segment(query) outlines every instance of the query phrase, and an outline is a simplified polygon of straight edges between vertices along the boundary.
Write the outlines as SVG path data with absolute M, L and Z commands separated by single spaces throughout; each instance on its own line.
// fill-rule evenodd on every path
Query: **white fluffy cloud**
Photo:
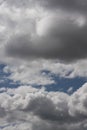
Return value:
M 76 92 L 69 96 L 70 95 L 60 92 L 46 92 L 45 90 L 41 89 L 35 89 L 30 86 L 20 86 L 19 88 L 13 89 L 9 89 L 0 94 L 0 123 L 0 128 L 2 128 L 5 130 L 11 129 L 12 130 L 19 129 L 28 130 L 26 129 L 34 130 L 38 130 L 38 129 L 42 130 L 46 129 L 47 130 L 52 129 L 59 130 L 57 129 L 64 130 L 70 130 L 68 129 L 75 130 L 83 130 L 87 129 L 87 87 L 87 83 L 86 83 L 79 89 Z
M 63 78 L 69 78 L 69 79 L 77 77 L 82 77 L 86 78 L 87 76 L 87 70 L 86 65 L 87 67 L 87 61 L 83 60 L 85 61 L 80 61 L 75 63 L 69 64 L 60 63 L 57 61 L 45 60 L 41 60 L 35 61 L 36 60 L 26 63 L 22 62 L 21 64 L 14 64 L 8 65 L 3 68 L 4 73 L 8 74 L 9 72 L 10 74 L 11 75 L 6 78 L 8 78 L 14 81 L 14 82 L 18 81 L 22 84 L 27 85 L 27 84 L 36 85 L 43 85 L 43 86 L 45 85 L 56 84 L 56 82 L 54 76 L 57 76 Z

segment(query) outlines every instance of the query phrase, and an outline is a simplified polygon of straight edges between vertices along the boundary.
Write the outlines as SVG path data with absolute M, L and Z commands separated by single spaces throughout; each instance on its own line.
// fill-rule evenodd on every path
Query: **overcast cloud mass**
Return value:
M 87 130 L 87 82 L 83 85 L 77 90 L 74 93 L 73 90 L 74 86 L 69 86 L 69 89 L 67 91 L 69 94 L 63 92 L 55 91 L 57 92 L 49 91 L 45 91 L 46 85 L 52 85 L 57 84 L 54 77 L 67 78 L 71 79 L 78 77 L 83 77 L 87 78 L 87 16 L 87 0 L 0 0 L 0 64 L 6 64 L 3 68 L 3 72 L 8 76 L 7 78 L 15 83 L 19 82 L 21 85 L 16 88 L 7 88 L 4 85 L 0 90 L 0 130 Z M 41 88 L 34 88 L 35 84 L 41 86 Z
M 1 31 L 0 32 L 2 36 L 1 39 L 1 43 L 4 47 L 1 44 L 1 48 L 3 48 L 3 52 L 4 51 L 2 55 L 6 55 L 9 57 L 15 58 L 34 59 L 38 58 L 51 59 L 57 59 L 65 61 L 72 61 L 87 58 L 87 39 L 86 35 L 87 31 L 87 15 L 86 17 L 87 9 L 87 4 L 86 0 L 70 0 L 72 1 L 66 0 L 67 1 L 61 0 L 35 0 L 20 0 L 16 1 L 8 0 L 3 0 L 5 1 L 1 1 L 0 12 L 0 27 Z

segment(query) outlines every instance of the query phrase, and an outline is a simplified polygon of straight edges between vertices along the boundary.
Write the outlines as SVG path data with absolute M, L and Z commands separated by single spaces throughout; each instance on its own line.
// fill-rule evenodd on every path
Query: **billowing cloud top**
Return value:
M 87 128 L 87 83 L 86 83 L 78 90 L 73 94 L 70 96 L 64 93 L 60 92 L 46 92 L 45 90 L 41 89 L 35 89 L 30 86 L 22 86 L 16 89 L 12 89 L 4 90 L 2 94 L 0 94 L 0 123 L 2 122 L 2 124 L 0 124 L 0 129 L 1 128 L 4 130 L 17 130 L 15 129 L 22 130 L 29 130 L 27 129 L 34 130 L 54 130 L 52 129 L 59 130 L 86 130 Z M 4 122 L 4 127 L 3 125 Z
M 87 31 L 87 15 L 86 17 L 87 9 L 87 1 L 85 0 L 70 0 L 72 1 L 66 0 L 67 1 L 61 0 L 24 0 L 15 0 L 14 2 L 11 0 L 3 0 L 5 1 L 1 1 L 0 8 L 0 32 L 1 36 L 0 41 L 1 45 L 1 52 L 0 52 L 2 56 L 11 58 L 16 59 L 14 58 L 25 59 L 37 59 L 35 58 L 44 59 L 57 59 L 65 61 L 73 61 L 75 60 L 87 58 L 87 39 L 86 35 Z

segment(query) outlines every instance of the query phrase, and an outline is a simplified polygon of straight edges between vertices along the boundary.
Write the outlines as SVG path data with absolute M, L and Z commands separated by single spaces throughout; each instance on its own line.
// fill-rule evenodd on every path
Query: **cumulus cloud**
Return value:
M 87 129 L 87 125 L 86 127 L 87 121 L 87 101 L 86 103 L 87 97 L 87 83 L 86 83 L 79 89 L 76 92 L 69 96 L 70 95 L 60 92 L 49 92 L 45 91 L 42 89 L 35 89 L 30 86 L 20 86 L 19 88 L 13 89 L 8 89 L 7 92 L 4 92 L 0 94 L 0 120 L 4 123 L 0 124 L 0 128 L 1 126 L 6 130 L 11 129 L 13 130 L 17 128 L 21 129 L 21 126 L 23 126 L 23 130 L 31 129 L 32 130 L 36 130 L 41 129 L 39 130 L 47 129 L 45 130 L 51 129 L 70 130 L 68 129 L 75 130 L 83 130 Z M 3 125 L 1 124 L 6 123 Z
M 3 69 L 4 74 L 9 74 L 8 78 L 7 76 L 6 78 L 7 78 L 14 81 L 15 82 L 20 82 L 20 83 L 25 85 L 29 84 L 34 85 L 43 85 L 41 86 L 56 84 L 56 81 L 55 76 L 59 78 L 59 77 L 64 78 L 72 79 L 73 78 L 80 77 L 85 78 L 85 82 L 86 80 L 87 74 L 87 70 L 86 65 L 87 67 L 87 61 L 81 61 L 71 64 L 66 64 L 57 62 L 59 61 L 45 60 L 39 60 L 35 61 L 35 60 L 24 64 L 24 62 L 20 63 L 22 64 L 14 64 L 14 61 L 13 64 L 5 66 Z M 17 61 L 15 62 L 17 63 Z

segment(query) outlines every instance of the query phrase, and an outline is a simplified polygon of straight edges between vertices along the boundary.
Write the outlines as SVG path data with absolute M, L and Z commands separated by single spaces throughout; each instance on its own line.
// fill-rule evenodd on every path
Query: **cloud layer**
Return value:
M 66 78 L 70 79 L 78 77 L 86 78 L 85 79 L 86 82 L 87 72 L 87 61 L 81 61 L 71 64 L 66 64 L 57 62 L 59 61 L 47 60 L 49 61 L 45 60 L 35 60 L 27 63 L 25 61 L 25 63 L 23 62 L 19 64 L 14 64 L 14 63 L 14 61 L 12 65 L 8 65 L 3 68 L 4 75 L 5 73 L 6 75 L 11 74 L 6 78 L 8 78 L 14 81 L 15 82 L 20 82 L 21 84 L 28 85 L 26 84 L 35 85 L 49 85 L 56 84 L 57 76 L 59 81 L 59 77 L 62 78 Z M 15 62 L 16 63 L 17 63 L 17 61 Z M 56 76 L 56 80 L 55 78 Z M 72 87 L 74 87 L 73 85 Z
M 77 60 L 86 59 L 87 57 L 87 35 L 86 37 L 87 29 L 87 1 L 85 0 L 31 0 L 1 0 L 0 3 L 0 62 L 9 63 L 10 65 L 6 66 L 3 71 L 10 74 L 9 78 L 16 82 L 19 81 L 23 84 L 46 85 L 54 84 L 55 82 L 52 75 L 56 75 L 62 77 L 68 78 L 72 78 L 78 76 L 87 77 L 87 72 L 86 68 L 87 62 L 86 60 L 82 61 Z M 13 89 L 8 89 L 2 88 L 0 91 L 0 129 L 7 130 L 53 130 L 87 130 L 87 84 L 84 84 L 82 87 L 71 95 L 59 92 L 48 92 L 43 89 L 36 89 L 30 86 L 21 86 L 17 88 Z M 65 62 L 71 62 L 73 61 L 79 61 L 73 64 L 65 64 Z M 71 87 L 68 91 L 69 92 L 73 91 Z M 58 62 L 63 61 L 63 64 Z M 46 71 L 50 72 L 47 75 Z
M 8 130 L 9 129 L 13 130 L 18 129 L 20 130 L 22 127 L 23 125 L 23 130 L 28 130 L 26 129 L 34 130 L 38 130 L 38 129 L 42 130 L 47 129 L 45 130 L 54 129 L 59 130 L 57 129 L 64 130 L 70 130 L 68 129 L 75 130 L 86 130 L 87 128 L 87 84 L 84 84 L 83 86 L 70 96 L 64 93 L 58 92 L 46 92 L 45 90 L 41 89 L 35 89 L 30 86 L 22 86 L 16 89 L 9 89 L 5 91 L 5 89 L 0 95 L 0 122 L 3 122 L 0 124 L 0 128 L 2 126 L 4 130 Z M 3 124 L 4 122 L 4 126 Z

